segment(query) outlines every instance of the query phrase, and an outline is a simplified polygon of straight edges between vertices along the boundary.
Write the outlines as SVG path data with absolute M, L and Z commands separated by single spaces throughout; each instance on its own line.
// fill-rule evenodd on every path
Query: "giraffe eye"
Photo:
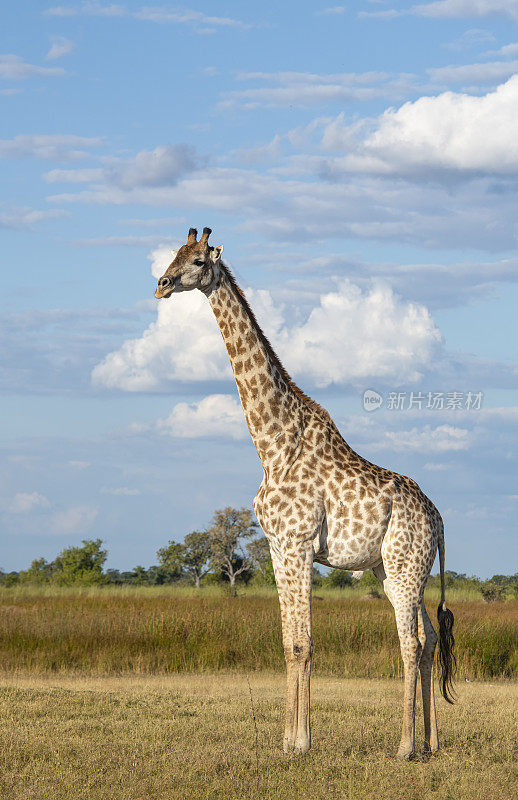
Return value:
M 195 259 L 194 262 L 195 265 L 198 266 L 202 266 L 204 265 L 204 261 L 200 259 Z

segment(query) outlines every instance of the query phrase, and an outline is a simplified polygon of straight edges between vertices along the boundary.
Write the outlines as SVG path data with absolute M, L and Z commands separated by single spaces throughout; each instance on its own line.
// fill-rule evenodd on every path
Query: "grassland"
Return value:
M 36 674 L 71 673 L 93 675 L 193 673 L 234 670 L 238 672 L 267 670 L 280 672 L 284 669 L 278 602 L 274 591 L 248 592 L 234 599 L 218 590 L 196 592 L 167 587 L 121 589 L 113 588 L 74 590 L 21 588 L 3 589 L 0 593 L 0 671 Z M 321 676 L 396 678 L 403 674 L 392 608 L 385 599 L 363 599 L 349 592 L 316 590 L 313 605 L 314 635 L 314 672 Z M 448 600 L 456 615 L 455 631 L 460 679 L 480 680 L 511 679 L 518 674 L 518 601 L 487 604 L 481 601 L 460 601 Z M 429 605 L 432 618 L 435 604 L 433 597 Z
M 281 677 L 256 672 L 250 675 L 258 745 L 245 674 L 197 675 L 86 678 L 63 676 L 1 678 L 0 683 L 4 723 L 0 729 L 0 796 L 5 800 L 139 800 L 145 798 L 235 800 L 252 797 L 273 800 L 381 800 L 479 800 L 512 800 L 517 788 L 516 729 L 512 727 L 518 711 L 518 687 L 504 684 L 462 683 L 457 706 L 452 708 L 440 701 L 439 717 L 442 751 L 428 762 L 420 758 L 404 764 L 393 758 L 399 735 L 402 686 L 396 681 L 341 680 L 318 677 L 313 681 L 313 749 L 303 759 L 285 760 L 281 747 L 284 684 Z

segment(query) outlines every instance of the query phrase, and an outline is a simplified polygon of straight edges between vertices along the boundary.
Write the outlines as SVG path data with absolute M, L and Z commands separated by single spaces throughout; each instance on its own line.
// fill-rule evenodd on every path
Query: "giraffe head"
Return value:
M 223 249 L 222 245 L 215 247 L 208 245 L 208 239 L 211 232 L 211 228 L 204 228 L 199 241 L 197 241 L 197 229 L 190 228 L 187 241 L 175 254 L 173 250 L 173 260 L 159 280 L 155 294 L 157 299 L 170 297 L 173 293 L 196 289 L 206 292 L 217 282 L 220 272 L 220 260 Z

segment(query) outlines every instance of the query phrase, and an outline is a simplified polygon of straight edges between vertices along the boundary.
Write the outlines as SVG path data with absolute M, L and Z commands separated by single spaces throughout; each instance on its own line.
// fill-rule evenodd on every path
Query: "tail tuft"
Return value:
M 439 646 L 438 657 L 441 674 L 440 678 L 441 692 L 444 698 L 448 703 L 453 704 L 455 699 L 453 683 L 456 672 L 456 660 L 454 652 L 454 646 L 455 642 L 453 634 L 454 615 L 446 606 L 443 599 L 438 607 L 437 614 L 439 626 Z

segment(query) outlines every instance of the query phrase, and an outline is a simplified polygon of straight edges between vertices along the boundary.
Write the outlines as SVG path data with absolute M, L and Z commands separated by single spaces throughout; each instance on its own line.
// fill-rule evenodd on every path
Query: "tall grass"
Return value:
M 216 587 L 198 592 L 170 587 L 65 590 L 16 588 L 0 591 L 0 670 L 39 673 L 72 671 L 87 674 L 192 672 L 226 670 L 281 670 L 283 666 L 280 620 L 277 599 L 271 591 L 230 597 Z M 317 673 L 353 677 L 397 677 L 403 674 L 392 608 L 385 599 L 374 600 L 348 596 L 342 592 L 317 590 L 313 605 L 314 641 L 314 666 Z M 460 678 L 510 678 L 518 674 L 518 601 L 489 604 L 465 601 L 455 606 L 450 600 L 456 617 L 457 658 Z

